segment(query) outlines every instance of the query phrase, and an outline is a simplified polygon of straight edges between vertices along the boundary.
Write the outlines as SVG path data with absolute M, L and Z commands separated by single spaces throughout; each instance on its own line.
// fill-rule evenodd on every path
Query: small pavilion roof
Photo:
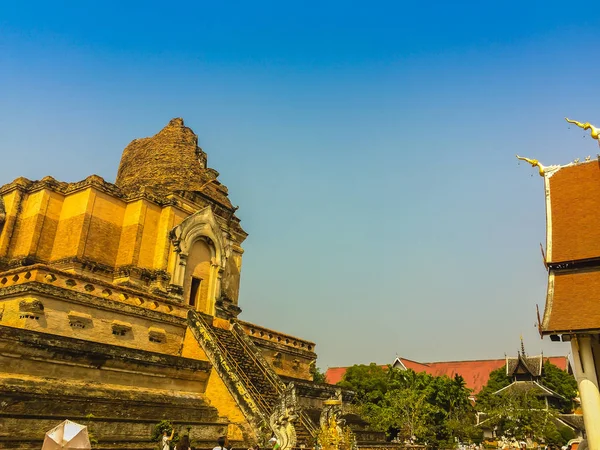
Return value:
M 506 357 L 506 366 L 507 376 L 513 376 L 517 372 L 524 370 L 526 371 L 534 377 L 540 377 L 542 373 L 543 361 L 543 355 L 527 356 L 521 353 L 516 357 Z

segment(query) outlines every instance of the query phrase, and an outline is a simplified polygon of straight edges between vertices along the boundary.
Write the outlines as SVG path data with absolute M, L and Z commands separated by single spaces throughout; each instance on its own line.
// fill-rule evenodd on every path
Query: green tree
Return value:
M 369 365 L 355 365 L 348 368 L 342 381 L 337 384 L 340 386 L 355 391 L 357 403 L 364 405 L 371 404 L 377 405 L 382 401 L 389 386 L 389 369 L 385 369 L 373 363 Z
M 455 438 L 462 442 L 470 442 L 478 432 L 475 426 L 475 410 L 469 398 L 472 391 L 467 388 L 464 379 L 458 374 L 452 379 L 446 376 L 434 378 L 434 390 L 435 394 L 434 403 L 438 405 L 439 409 L 438 417 L 436 421 L 438 425 L 437 436 L 438 440 L 444 440 L 449 443 L 455 443 Z
M 488 382 L 477 395 L 477 406 L 481 409 L 489 404 L 492 395 L 501 389 L 511 384 L 511 380 L 507 375 L 505 366 L 504 366 L 490 372 Z
M 573 411 L 574 405 L 574 399 L 577 395 L 577 383 L 574 377 L 567 372 L 560 369 L 546 360 L 543 367 L 542 378 L 542 384 L 563 397 L 559 402 L 559 411 L 565 413 L 569 413 Z
M 553 419 L 557 416 L 557 411 L 546 404 L 542 390 L 536 387 L 522 386 L 513 386 L 490 397 L 483 410 L 487 416 L 487 423 L 496 429 L 498 435 L 521 440 L 529 438 L 543 440 L 557 431 Z
M 390 438 L 397 438 L 402 441 L 413 439 L 418 442 L 435 446 L 442 443 L 454 445 L 454 437 L 467 442 L 476 431 L 474 426 L 475 416 L 469 397 L 470 391 L 466 388 L 464 380 L 459 375 L 453 379 L 446 377 L 435 377 L 426 373 L 417 373 L 411 370 L 383 369 L 375 364 L 368 366 L 355 366 L 347 371 L 345 379 L 339 384 L 355 391 L 363 416 L 374 429 L 387 432 Z
M 420 442 L 430 442 L 435 439 L 436 417 L 438 406 L 431 402 L 434 392 L 432 381 L 433 377 L 425 373 L 417 373 L 411 370 L 390 369 L 388 373 L 388 389 L 384 396 L 382 401 L 378 408 L 374 408 L 372 420 L 381 429 L 388 431 L 390 437 L 396 437 L 402 441 L 413 439 Z
M 326 376 L 324 372 L 322 372 L 320 368 L 316 366 L 316 363 L 310 367 L 310 373 L 313 377 L 313 381 L 317 383 L 326 383 Z
M 420 390 L 409 387 L 399 389 L 395 389 L 387 392 L 381 405 L 373 409 L 372 422 L 379 430 L 390 432 L 403 441 L 411 439 L 415 439 L 422 442 L 435 437 L 433 432 L 436 407 L 427 401 L 428 393 L 426 390 Z

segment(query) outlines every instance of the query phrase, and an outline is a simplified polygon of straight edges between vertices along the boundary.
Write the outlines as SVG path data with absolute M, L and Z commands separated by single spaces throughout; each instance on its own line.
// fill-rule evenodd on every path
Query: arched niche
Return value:
M 173 244 L 176 257 L 172 280 L 174 285 L 178 286 L 183 294 L 184 302 L 190 304 L 199 311 L 209 314 L 214 315 L 215 311 L 215 302 L 220 294 L 222 273 L 226 264 L 227 252 L 223 239 L 223 234 L 210 207 L 206 207 L 183 220 L 182 222 L 171 230 L 170 237 Z

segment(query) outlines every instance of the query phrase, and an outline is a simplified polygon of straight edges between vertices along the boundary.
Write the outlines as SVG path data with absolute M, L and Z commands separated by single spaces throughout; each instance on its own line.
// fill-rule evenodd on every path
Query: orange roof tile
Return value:
M 334 367 L 332 368 L 328 368 L 325 374 L 326 382 L 329 384 L 336 384 L 341 381 L 342 381 L 345 374 L 348 368 L 349 367 Z M 385 370 L 388 370 L 388 365 L 382 365 L 378 366 Z
M 547 258 L 548 262 L 558 262 L 600 257 L 600 191 L 600 161 L 593 161 L 562 167 L 546 176 L 549 198 L 548 211 L 548 241 Z
M 600 310 L 597 299 L 600 295 L 600 271 L 578 271 L 576 272 L 551 272 L 549 279 L 549 291 L 542 326 L 542 332 L 546 334 L 596 329 L 600 328 Z
M 344 376 L 346 371 L 349 368 L 345 367 L 332 367 L 334 368 L 329 368 L 326 370 L 325 377 L 327 383 L 332 384 L 336 384 L 342 380 Z
M 505 359 L 496 359 L 492 360 L 456 361 L 428 363 L 430 368 L 427 372 L 432 375 L 437 376 L 441 376 L 445 375 L 453 379 L 456 374 L 462 376 L 465 381 L 466 387 L 472 390 L 474 394 L 478 393 L 487 383 L 489 379 L 489 375 L 492 371 L 504 366 L 506 363 Z

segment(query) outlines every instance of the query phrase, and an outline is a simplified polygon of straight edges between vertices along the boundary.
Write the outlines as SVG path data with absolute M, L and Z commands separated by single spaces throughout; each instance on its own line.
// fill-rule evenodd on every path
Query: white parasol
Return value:
M 42 450 L 85 449 L 90 450 L 91 446 L 88 435 L 87 427 L 68 420 L 66 420 L 46 433 L 42 448 Z

